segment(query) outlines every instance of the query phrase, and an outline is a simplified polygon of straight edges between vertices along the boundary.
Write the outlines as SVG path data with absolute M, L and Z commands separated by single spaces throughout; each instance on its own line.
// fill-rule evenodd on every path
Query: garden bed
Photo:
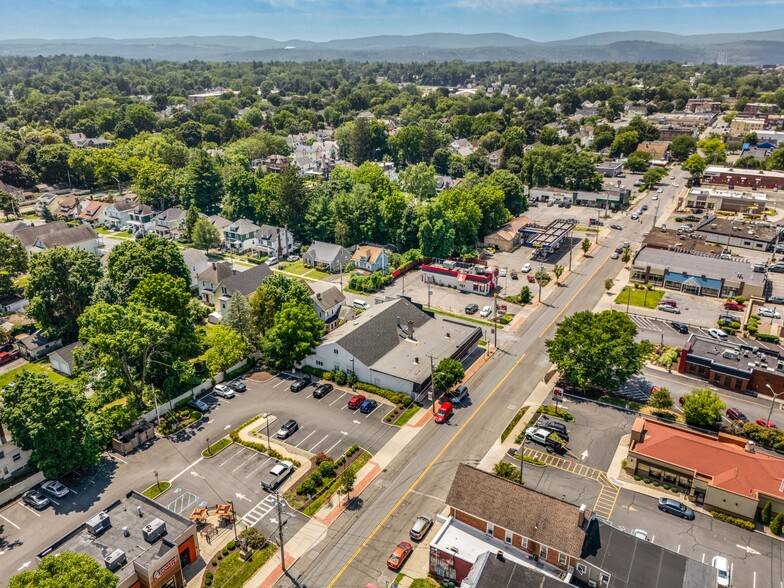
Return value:
M 163 435 L 170 435 L 176 433 L 189 425 L 197 421 L 203 417 L 202 413 L 194 409 L 183 408 L 168 412 L 161 417 L 161 423 L 157 430 Z
M 214 457 L 234 442 L 232 440 L 230 437 L 224 437 L 211 445 L 206 449 L 202 453 L 202 457 L 209 458 Z
M 268 543 L 265 547 L 255 552 L 249 561 L 240 560 L 240 549 L 229 550 L 228 556 L 222 556 L 222 560 L 217 560 L 217 566 L 208 566 L 208 571 L 205 575 L 204 585 L 213 588 L 242 588 L 255 574 L 277 551 L 277 546 L 273 543 Z
M 142 492 L 144 496 L 152 500 L 153 500 L 163 493 L 171 487 L 171 482 L 167 481 L 163 481 L 158 484 L 154 484 Z
M 404 410 L 392 425 L 401 427 L 404 425 L 419 411 L 420 407 L 416 404 L 412 404 L 411 406 Z

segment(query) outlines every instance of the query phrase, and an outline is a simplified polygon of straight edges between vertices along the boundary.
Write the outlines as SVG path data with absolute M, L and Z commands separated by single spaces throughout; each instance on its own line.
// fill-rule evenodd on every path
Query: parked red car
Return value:
M 3 365 L 12 361 L 18 358 L 20 354 L 18 350 L 12 350 L 12 351 L 0 353 L 0 365 Z
M 534 276 L 530 274 L 528 274 L 527 277 L 527 279 L 529 283 L 533 283 L 536 281 Z
M 360 407 L 361 405 L 367 398 L 363 395 L 354 395 L 348 402 L 348 408 L 354 410 Z
M 724 303 L 724 309 L 732 311 L 742 311 L 744 310 L 744 306 L 732 300 L 729 300 Z
M 443 423 L 452 415 L 453 411 L 453 407 L 451 402 L 445 402 L 441 404 L 441 405 L 434 419 L 436 423 Z
M 757 425 L 768 428 L 773 428 L 773 429 L 777 428 L 775 424 L 771 421 L 767 421 L 763 418 L 759 418 L 755 421 Z
M 744 424 L 749 422 L 748 418 L 738 409 L 734 407 L 731 407 L 726 410 L 726 415 L 729 419 L 734 421 L 738 421 Z

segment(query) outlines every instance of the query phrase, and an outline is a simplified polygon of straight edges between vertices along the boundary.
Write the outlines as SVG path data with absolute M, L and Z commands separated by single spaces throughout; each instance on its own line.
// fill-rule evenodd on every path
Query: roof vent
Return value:
M 745 451 L 749 452 L 750 453 L 754 453 L 755 451 L 755 442 L 752 440 L 748 440 L 746 443 L 745 447 Z
M 114 571 L 118 569 L 124 565 L 127 561 L 125 552 L 120 549 L 115 549 L 111 554 L 107 555 L 104 559 L 105 565 L 110 571 Z
M 166 534 L 166 526 L 165 522 L 158 518 L 156 518 L 142 528 L 142 533 L 145 540 L 150 543 L 155 542 L 160 537 Z

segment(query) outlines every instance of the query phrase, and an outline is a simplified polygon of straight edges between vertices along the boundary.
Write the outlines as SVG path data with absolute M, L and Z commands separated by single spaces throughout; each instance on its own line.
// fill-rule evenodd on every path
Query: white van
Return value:
M 362 310 L 367 310 L 370 308 L 370 304 L 364 301 L 359 299 L 355 299 L 353 302 L 353 307 Z

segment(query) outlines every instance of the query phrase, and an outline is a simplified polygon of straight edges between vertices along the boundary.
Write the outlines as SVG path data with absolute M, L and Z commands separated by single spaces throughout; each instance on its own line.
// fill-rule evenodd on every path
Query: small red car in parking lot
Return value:
M 771 421 L 767 421 L 762 418 L 760 418 L 756 420 L 756 424 L 763 427 L 770 428 L 777 428 L 775 424 Z
M 445 402 L 441 404 L 441 405 L 434 419 L 436 423 L 443 423 L 452 415 L 453 411 L 453 407 L 451 402 Z
M 745 310 L 743 305 L 731 300 L 729 300 L 724 303 L 724 309 L 732 311 L 741 311 Z
M 348 402 L 348 408 L 353 410 L 358 409 L 361 405 L 367 398 L 363 395 L 354 395 Z

